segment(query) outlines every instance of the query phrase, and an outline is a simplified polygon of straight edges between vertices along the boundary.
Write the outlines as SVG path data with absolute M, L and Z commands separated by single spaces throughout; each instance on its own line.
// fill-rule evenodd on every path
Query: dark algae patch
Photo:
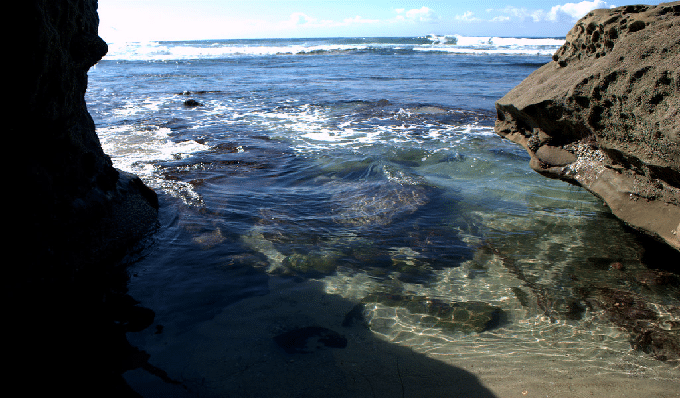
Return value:
M 303 354 L 310 353 L 323 348 L 345 348 L 347 345 L 347 339 L 335 331 L 322 327 L 312 326 L 300 328 L 285 332 L 274 337 L 274 341 L 285 351 L 290 354 Z

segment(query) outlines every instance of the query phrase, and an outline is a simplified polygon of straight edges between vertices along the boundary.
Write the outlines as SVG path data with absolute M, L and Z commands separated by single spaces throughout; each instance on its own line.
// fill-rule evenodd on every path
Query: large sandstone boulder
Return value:
M 495 130 L 498 134 L 523 146 L 531 156 L 530 166 L 539 173 L 580 185 L 604 200 L 614 214 L 630 226 L 655 237 L 680 250 L 680 1 L 652 6 L 638 5 L 592 11 L 576 23 L 567 35 L 566 42 L 553 56 L 553 61 L 541 67 L 496 103 L 497 117 Z
M 6 243 L 1 292 L 4 309 L 4 337 L 11 350 L 4 361 L 11 367 L 5 375 L 4 388 L 6 396 L 36 397 L 77 396 L 97 397 L 131 395 L 119 374 L 125 369 L 124 356 L 135 354 L 125 339 L 125 329 L 151 323 L 153 313 L 137 306 L 125 293 L 126 276 L 118 261 L 157 224 L 158 198 L 138 177 L 116 170 L 102 149 L 84 99 L 88 71 L 108 50 L 98 33 L 97 0 L 21 0 L 7 3 L 4 14 L 11 23 L 3 60 L 6 65 L 3 142 L 5 217 Z M 130 320 L 142 323 L 125 326 Z

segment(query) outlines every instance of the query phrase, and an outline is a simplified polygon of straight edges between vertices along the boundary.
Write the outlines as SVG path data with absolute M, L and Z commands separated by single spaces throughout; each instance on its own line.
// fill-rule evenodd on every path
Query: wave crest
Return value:
M 517 38 L 485 37 L 454 35 L 430 35 L 423 37 L 383 38 L 278 39 L 181 41 L 171 42 L 125 42 L 109 44 L 109 52 L 103 60 L 152 61 L 161 61 L 203 59 L 225 59 L 241 57 L 284 56 L 297 55 L 319 55 L 364 52 L 386 54 L 421 52 L 473 54 L 501 54 L 550 56 L 566 41 L 561 38 Z

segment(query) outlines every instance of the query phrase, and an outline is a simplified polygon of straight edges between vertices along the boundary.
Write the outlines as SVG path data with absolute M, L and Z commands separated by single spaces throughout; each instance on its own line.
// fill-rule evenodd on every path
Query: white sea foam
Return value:
M 307 39 L 236 40 L 175 42 L 122 42 L 109 44 L 109 52 L 103 59 L 108 60 L 157 61 L 203 59 L 218 59 L 240 57 L 257 57 L 283 55 L 328 54 L 357 51 L 422 51 L 473 54 L 504 54 L 551 55 L 564 43 L 564 39 L 550 38 L 512 38 L 451 35 L 436 36 L 431 35 L 425 38 L 377 38 L 370 40 L 366 38 L 343 39 Z
M 432 41 L 432 45 L 427 45 L 415 47 L 414 50 L 419 51 L 432 51 L 465 54 L 485 54 L 492 55 L 497 54 L 520 55 L 543 55 L 547 56 L 551 55 L 565 43 L 565 39 L 549 38 L 516 38 L 464 36 L 459 35 L 447 36 L 441 37 L 432 35 L 428 38 Z
M 132 126 L 122 126 L 98 128 L 97 133 L 100 139 L 104 151 L 111 156 L 115 167 L 127 171 L 137 172 L 141 165 L 154 162 L 176 160 L 187 157 L 196 152 L 208 150 L 208 146 L 200 144 L 192 140 L 177 142 L 172 141 L 169 135 L 172 131 L 168 128 L 156 127 L 152 129 L 139 130 Z
M 97 131 L 102 147 L 106 154 L 110 155 L 114 166 L 121 170 L 131 172 L 139 176 L 148 184 L 155 189 L 162 190 L 170 195 L 183 198 L 186 204 L 198 204 L 202 202 L 200 197 L 194 190 L 191 184 L 179 181 L 171 181 L 165 180 L 157 174 L 155 164 L 159 162 L 184 159 L 198 152 L 208 150 L 210 147 L 191 140 L 177 142 L 170 140 L 170 128 L 157 127 L 141 130 L 129 125 L 119 126 L 98 128 Z
M 199 42 L 194 45 L 188 45 L 184 42 L 167 42 L 163 43 L 155 42 L 132 42 L 110 45 L 108 54 L 103 58 L 107 60 L 163 61 L 174 60 L 209 59 L 230 58 L 244 56 L 300 55 L 304 54 L 327 53 L 367 49 L 368 45 L 344 45 L 340 44 L 320 45 L 293 45 L 277 44 L 265 45 L 233 44 L 226 44 L 206 46 Z
M 451 146 L 475 137 L 484 136 L 494 136 L 493 127 L 481 125 L 476 122 L 460 124 L 436 124 L 425 121 L 404 123 L 398 119 L 418 114 L 409 109 L 400 109 L 392 115 L 388 113 L 383 116 L 374 116 L 370 119 L 375 123 L 367 126 L 363 117 L 357 118 L 352 114 L 335 117 L 332 108 L 305 104 L 285 110 L 265 111 L 254 111 L 247 117 L 251 126 L 261 126 L 264 130 L 276 132 L 275 137 L 289 142 L 296 151 L 302 154 L 313 154 L 330 150 L 343 148 L 357 151 L 374 147 L 411 146 L 409 145 L 431 147 L 435 149 Z

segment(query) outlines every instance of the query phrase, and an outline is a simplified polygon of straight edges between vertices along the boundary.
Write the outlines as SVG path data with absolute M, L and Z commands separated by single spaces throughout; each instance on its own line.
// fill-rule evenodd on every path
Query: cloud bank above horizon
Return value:
M 333 0 L 251 0 L 247 2 L 230 0 L 99 0 L 100 36 L 110 43 L 127 41 L 224 39 L 384 36 L 421 36 L 429 34 L 445 35 L 484 36 L 564 37 L 576 21 L 591 10 L 633 4 L 596 0 L 562 3 L 533 0 L 498 1 L 496 7 L 488 7 L 489 3 L 467 0 L 452 2 L 437 0 L 423 0 L 417 8 L 412 1 L 369 0 L 360 2 Z

